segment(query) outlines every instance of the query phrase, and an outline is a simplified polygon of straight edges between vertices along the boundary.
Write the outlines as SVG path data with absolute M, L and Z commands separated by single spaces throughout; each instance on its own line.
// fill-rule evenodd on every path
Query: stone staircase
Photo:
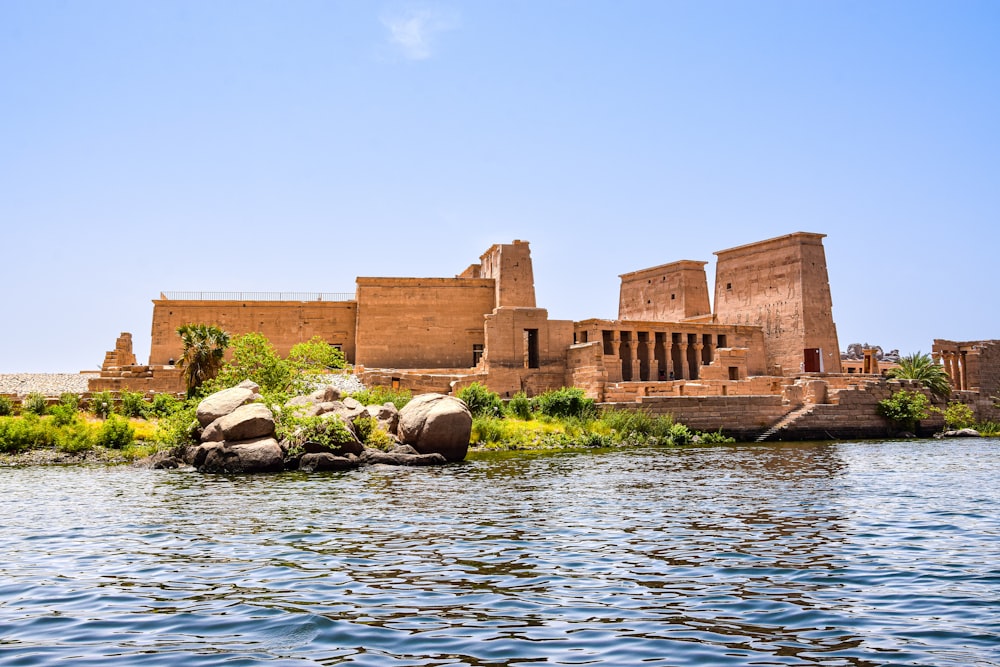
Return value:
M 807 404 L 791 411 L 757 437 L 754 442 L 759 443 L 764 442 L 772 437 L 798 420 L 812 413 L 814 408 L 813 404 Z

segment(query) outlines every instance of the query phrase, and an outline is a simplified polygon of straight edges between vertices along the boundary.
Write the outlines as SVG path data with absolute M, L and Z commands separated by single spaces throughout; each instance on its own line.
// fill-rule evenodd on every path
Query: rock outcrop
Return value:
M 199 444 L 188 448 L 183 461 L 203 472 L 220 473 L 276 472 L 292 468 L 308 471 L 343 470 L 366 464 L 380 464 L 413 466 L 436 465 L 464 459 L 468 449 L 472 418 L 467 406 L 457 398 L 438 394 L 418 396 L 399 412 L 391 402 L 381 406 L 365 406 L 350 397 L 345 398 L 333 387 L 320 388 L 307 396 L 293 398 L 283 409 L 301 417 L 319 417 L 306 425 L 307 429 L 280 442 L 276 436 L 276 419 L 272 410 L 259 399 L 259 387 L 250 381 L 205 397 L 196 410 L 200 431 Z M 355 421 L 372 417 L 392 438 L 406 443 L 387 452 L 365 447 L 359 439 Z M 177 462 L 165 461 L 156 464 L 162 468 L 173 467 Z M 328 420 L 332 431 L 324 429 Z
M 463 460 L 468 452 L 472 426 L 472 415 L 465 403 L 456 397 L 431 393 L 415 397 L 400 410 L 397 434 L 401 443 L 412 446 L 419 454 L 440 453 L 450 462 Z

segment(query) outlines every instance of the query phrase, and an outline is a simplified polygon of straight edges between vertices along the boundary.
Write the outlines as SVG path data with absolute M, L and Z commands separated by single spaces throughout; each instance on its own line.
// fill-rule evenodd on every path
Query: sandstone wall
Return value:
M 715 292 L 715 313 L 719 323 L 757 326 L 762 328 L 766 347 L 768 375 L 789 375 L 801 372 L 805 360 L 803 350 L 810 348 L 822 349 L 823 372 L 840 373 L 840 349 L 832 314 L 832 301 L 822 240 L 825 235 L 799 232 L 794 234 L 718 252 Z
M 175 300 L 162 298 L 153 301 L 152 339 L 149 364 L 154 365 L 165 365 L 180 358 L 183 347 L 176 328 L 188 324 L 205 324 L 218 326 L 234 337 L 251 332 L 259 332 L 266 336 L 281 356 L 286 356 L 295 344 L 320 336 L 330 344 L 340 345 L 349 364 L 355 361 L 355 334 L 357 306 L 355 301 L 275 301 Z
M 692 317 L 697 317 L 711 314 L 706 274 L 704 268 L 706 262 L 685 260 L 620 275 L 619 319 L 670 322 L 676 322 Z
M 573 342 L 573 322 L 566 320 L 548 320 L 547 310 L 535 308 L 498 308 L 485 319 L 486 349 L 483 368 L 488 377 L 487 387 L 504 397 L 509 397 L 523 390 L 530 396 L 565 386 L 567 378 L 567 350 Z
M 494 309 L 495 285 L 493 279 L 435 278 L 357 278 L 357 293 L 356 363 L 372 368 L 470 368 L 474 366 L 474 346 L 485 345 L 484 316 Z

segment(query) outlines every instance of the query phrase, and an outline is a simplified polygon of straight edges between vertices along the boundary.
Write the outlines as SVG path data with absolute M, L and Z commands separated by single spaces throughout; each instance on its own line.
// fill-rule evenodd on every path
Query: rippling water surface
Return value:
M 112 468 L 29 468 L 0 470 L 0 665 L 250 665 L 912 665 L 955 666 L 1000 665 L 1000 440 L 744 446 L 496 456 L 440 468 L 369 468 L 345 473 L 235 477 Z

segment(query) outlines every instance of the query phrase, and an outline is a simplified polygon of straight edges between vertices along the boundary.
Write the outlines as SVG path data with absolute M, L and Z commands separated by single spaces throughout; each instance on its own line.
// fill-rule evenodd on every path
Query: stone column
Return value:
M 671 334 L 667 333 L 664 338 L 665 357 L 665 368 L 664 370 L 666 379 L 669 381 L 674 371 L 672 356 L 672 347 L 673 349 Z
M 649 341 L 647 343 L 648 381 L 659 381 L 659 369 L 655 354 L 656 350 L 655 339 L 655 332 L 650 332 L 651 334 Z
M 685 340 L 679 344 L 680 350 L 681 369 L 678 369 L 678 375 L 677 379 L 692 379 L 689 370 L 690 365 L 687 353 L 688 349 L 688 344 Z
M 703 365 L 703 358 L 702 353 L 705 345 L 700 341 L 699 341 L 694 344 L 696 364 L 694 368 L 692 368 L 692 374 L 691 379 L 696 379 L 700 378 L 700 366 Z
M 630 357 L 629 362 L 631 366 L 631 381 L 636 382 L 641 380 L 640 374 L 641 368 L 639 363 L 638 350 L 638 336 L 636 331 L 633 331 L 630 340 Z

